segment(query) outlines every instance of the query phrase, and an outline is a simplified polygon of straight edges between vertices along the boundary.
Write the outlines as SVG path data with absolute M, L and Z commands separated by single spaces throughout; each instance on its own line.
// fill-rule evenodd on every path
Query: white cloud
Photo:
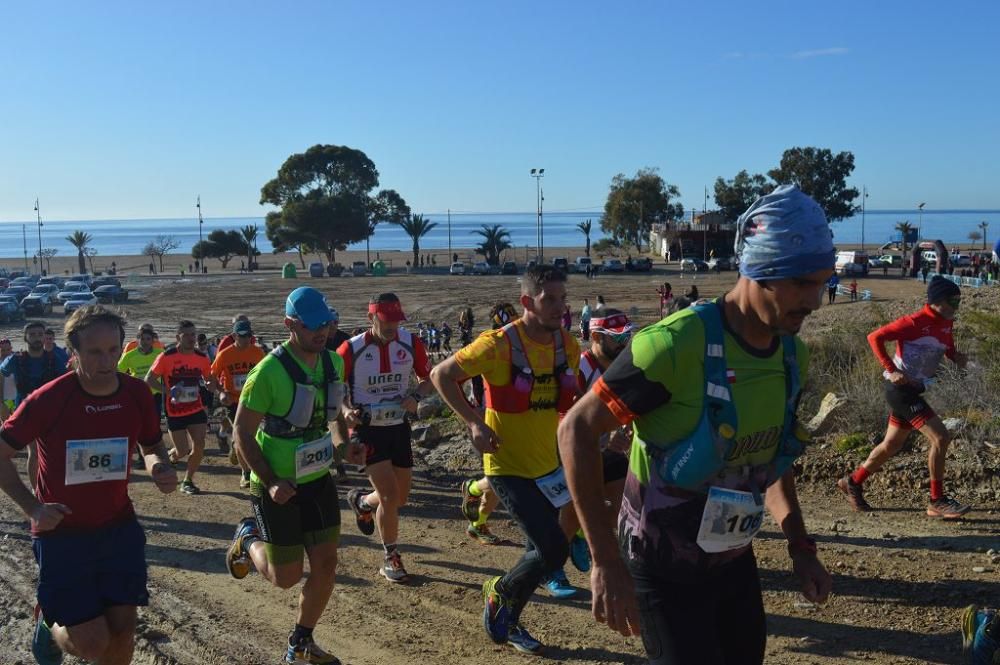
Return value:
M 850 51 L 848 48 L 842 47 L 834 47 L 830 48 L 797 51 L 790 56 L 795 59 L 801 59 L 819 57 L 847 55 Z

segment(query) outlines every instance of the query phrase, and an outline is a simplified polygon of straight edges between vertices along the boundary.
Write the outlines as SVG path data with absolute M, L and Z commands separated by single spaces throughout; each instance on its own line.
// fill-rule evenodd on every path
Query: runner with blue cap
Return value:
M 562 421 L 557 437 L 572 497 L 592 553 L 591 583 L 593 616 L 624 635 L 641 633 L 650 664 L 699 663 L 722 665 L 763 663 L 767 631 L 753 542 L 767 508 L 783 532 L 802 593 L 810 602 L 825 602 L 832 579 L 817 557 L 815 541 L 808 537 L 796 495 L 792 465 L 809 438 L 797 422 L 796 411 L 808 364 L 808 351 L 796 335 L 808 315 L 820 306 L 823 287 L 833 271 L 835 259 L 831 233 L 819 205 L 793 185 L 786 185 L 757 200 L 738 220 L 736 247 L 741 275 L 735 287 L 717 300 L 698 303 L 640 331 Z M 634 433 L 617 531 L 609 523 L 602 486 L 600 435 L 630 424 Z

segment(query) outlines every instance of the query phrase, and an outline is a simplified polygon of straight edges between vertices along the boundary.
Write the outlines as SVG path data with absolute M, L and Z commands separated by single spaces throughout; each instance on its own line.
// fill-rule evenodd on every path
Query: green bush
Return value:
M 834 447 L 838 452 L 845 453 L 857 450 L 866 446 L 870 449 L 869 436 L 863 433 L 857 432 L 842 437 L 835 442 Z

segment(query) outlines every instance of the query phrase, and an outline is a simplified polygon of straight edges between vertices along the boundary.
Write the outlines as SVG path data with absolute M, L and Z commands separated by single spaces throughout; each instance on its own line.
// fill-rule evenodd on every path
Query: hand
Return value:
M 353 409 L 345 409 L 344 414 L 345 422 L 349 428 L 354 428 L 361 424 L 362 420 L 362 410 L 358 407 Z
M 273 501 L 279 505 L 283 505 L 289 501 L 296 494 L 296 490 L 294 484 L 287 480 L 276 480 L 268 486 L 268 492 Z
M 162 493 L 168 494 L 176 490 L 178 479 L 176 470 L 169 464 L 162 462 L 155 462 L 150 471 L 151 478 Z
M 401 405 L 404 410 L 408 413 L 412 414 L 416 414 L 418 402 L 412 396 L 408 396 L 402 400 Z
M 626 637 L 640 634 L 639 613 L 633 584 L 631 576 L 621 559 L 616 557 L 613 562 L 601 564 L 594 563 L 591 574 L 592 612 L 596 621 L 607 624 L 608 627 Z
M 628 454 L 631 448 L 632 438 L 631 428 L 621 427 L 611 433 L 608 442 L 608 448 L 616 452 L 624 454 Z
M 472 444 L 481 454 L 497 452 L 500 446 L 500 440 L 496 433 L 488 426 L 484 423 L 479 422 L 475 422 L 469 426 Z
M 911 383 L 910 379 L 904 374 L 898 371 L 894 371 L 889 374 L 888 379 L 893 384 L 898 386 L 902 386 L 907 385 Z
M 219 400 L 221 405 L 225 406 L 229 406 L 232 402 L 232 400 L 228 392 L 222 391 L 224 392 L 219 393 Z
M 55 503 L 46 503 L 38 505 L 31 513 L 30 518 L 35 530 L 40 532 L 52 530 L 63 520 L 64 516 L 72 514 L 72 512 L 66 505 Z
M 814 553 L 804 552 L 795 554 L 792 558 L 793 564 L 793 571 L 799 580 L 802 594 L 809 601 L 815 603 L 825 603 L 832 588 L 832 579 L 829 573 Z
M 352 441 L 347 444 L 346 461 L 349 463 L 357 465 L 364 465 L 366 461 L 366 446 L 358 441 Z

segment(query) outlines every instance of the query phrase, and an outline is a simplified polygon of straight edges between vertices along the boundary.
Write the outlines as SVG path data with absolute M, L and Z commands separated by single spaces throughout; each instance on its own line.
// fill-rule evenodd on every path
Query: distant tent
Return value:
M 282 270 L 282 279 L 294 279 L 297 277 L 297 273 L 295 265 L 290 262 L 288 262 L 283 265 Z

